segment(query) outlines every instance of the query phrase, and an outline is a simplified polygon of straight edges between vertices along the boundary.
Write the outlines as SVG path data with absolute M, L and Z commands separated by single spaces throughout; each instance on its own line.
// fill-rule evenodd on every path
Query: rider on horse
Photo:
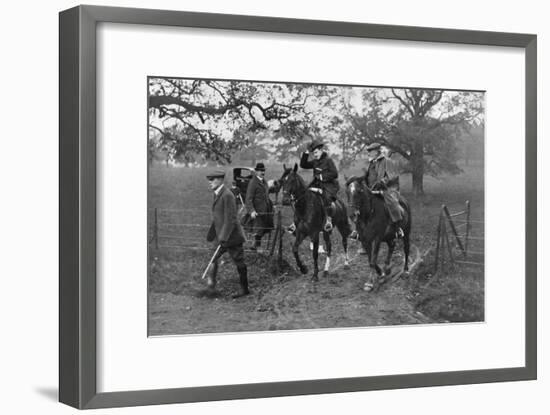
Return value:
M 396 238 L 401 238 L 404 234 L 401 225 L 404 217 L 402 208 L 399 202 L 399 176 L 396 168 L 391 160 L 383 154 L 379 143 L 372 143 L 367 148 L 369 163 L 365 172 L 364 180 L 369 189 L 381 192 L 388 210 L 392 223 L 396 232 Z
M 303 169 L 313 169 L 313 180 L 309 186 L 310 190 L 315 191 L 322 196 L 326 219 L 324 230 L 329 232 L 333 229 L 332 221 L 332 217 L 334 210 L 334 202 L 336 201 L 339 188 L 338 177 L 338 172 L 334 161 L 328 157 L 326 151 L 323 151 L 324 144 L 314 139 L 309 146 L 309 151 L 304 152 L 301 157 L 300 166 Z M 313 156 L 312 160 L 309 160 L 309 153 L 311 152 Z

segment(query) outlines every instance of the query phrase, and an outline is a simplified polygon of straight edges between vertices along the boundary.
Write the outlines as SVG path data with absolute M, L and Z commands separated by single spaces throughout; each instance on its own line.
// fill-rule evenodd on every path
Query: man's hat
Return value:
M 224 178 L 225 176 L 225 172 L 220 170 L 215 170 L 206 175 L 206 177 L 209 181 L 210 180 L 217 178 Z
M 312 151 L 313 151 L 318 148 L 320 148 L 324 146 L 324 142 L 323 144 L 322 142 L 317 140 L 313 140 L 309 146 L 309 150 Z
M 374 142 L 376 143 L 371 143 L 371 144 L 367 146 L 366 150 L 369 151 L 375 150 L 379 150 L 382 144 Z
M 257 163 L 254 170 L 257 171 L 265 171 L 266 169 L 264 164 L 260 162 L 261 163 Z

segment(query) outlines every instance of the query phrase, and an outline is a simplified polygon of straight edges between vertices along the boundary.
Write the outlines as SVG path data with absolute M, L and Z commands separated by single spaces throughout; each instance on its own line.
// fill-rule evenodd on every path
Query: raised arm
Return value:
M 313 167 L 313 163 L 307 159 L 309 158 L 309 152 L 303 152 L 301 158 L 300 163 L 300 167 L 303 169 L 312 169 Z

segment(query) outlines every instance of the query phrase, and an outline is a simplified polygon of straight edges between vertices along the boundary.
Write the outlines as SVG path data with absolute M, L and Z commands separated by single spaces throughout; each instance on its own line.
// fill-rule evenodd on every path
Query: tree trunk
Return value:
M 413 167 L 412 178 L 413 191 L 416 197 L 417 196 L 421 196 L 424 194 L 423 185 L 423 176 L 424 174 L 423 169 L 423 165 L 422 163 L 420 167 L 417 166 Z
M 424 160 L 423 147 L 422 143 L 418 143 L 415 147 L 415 152 L 412 158 L 411 156 L 412 168 L 412 181 L 413 191 L 416 196 L 420 196 L 424 195 L 423 183 L 424 169 Z

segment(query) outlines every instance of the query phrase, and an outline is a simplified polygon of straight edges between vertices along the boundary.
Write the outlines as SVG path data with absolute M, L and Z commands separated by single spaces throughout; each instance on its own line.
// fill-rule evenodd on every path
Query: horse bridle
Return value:
M 297 199 L 293 193 L 288 191 L 284 189 L 284 184 L 288 179 L 288 175 L 287 177 L 286 175 L 285 180 L 281 180 L 281 186 L 283 190 L 283 196 L 287 195 L 290 199 L 290 205 L 294 213 L 295 211 L 295 204 L 300 200 L 305 197 L 306 193 L 298 198 Z

